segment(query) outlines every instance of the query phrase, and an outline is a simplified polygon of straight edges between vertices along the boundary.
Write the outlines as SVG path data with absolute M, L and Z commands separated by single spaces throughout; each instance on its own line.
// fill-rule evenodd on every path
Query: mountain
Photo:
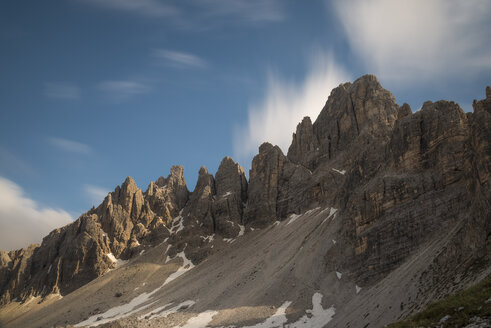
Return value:
M 352 83 L 345 83 L 333 89 L 324 107 L 314 122 L 307 116 L 298 125 L 287 154 L 269 143 L 262 144 L 253 160 L 248 182 L 242 167 L 229 157 L 223 159 L 214 177 L 202 166 L 194 192 L 188 191 L 181 166 L 173 166 L 169 175 L 153 181 L 143 193 L 130 176 L 104 199 L 103 203 L 85 213 L 73 223 L 53 231 L 38 245 L 16 251 L 0 252 L 0 323 L 7 327 L 35 327 L 99 325 L 110 327 L 235 327 L 379 327 L 417 312 L 427 304 L 490 276 L 491 193 L 489 184 L 491 147 L 491 88 L 486 87 L 486 99 L 473 102 L 473 113 L 465 113 L 454 101 L 427 102 L 414 114 L 408 104 L 398 105 L 393 95 L 382 87 L 374 75 L 364 75 Z

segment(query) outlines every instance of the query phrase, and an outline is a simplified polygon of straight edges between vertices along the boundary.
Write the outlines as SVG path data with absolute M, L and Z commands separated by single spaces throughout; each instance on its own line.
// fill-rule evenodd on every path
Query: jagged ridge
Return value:
M 182 173 L 182 167 L 173 167 L 168 178 L 160 178 L 143 193 L 130 178 L 107 197 L 99 207 L 84 214 L 75 223 L 54 231 L 44 239 L 41 246 L 9 253 L 1 252 L 0 287 L 4 303 L 16 298 L 25 299 L 31 295 L 46 295 L 53 292 L 68 293 L 105 272 L 114 265 L 106 254 L 126 259 L 136 255 L 146 246 L 151 246 L 166 240 L 171 246 L 169 253 L 183 252 L 196 264 L 211 254 L 214 250 L 198 236 L 215 233 L 229 239 L 240 233 L 242 224 L 248 227 L 263 227 L 292 213 L 300 213 L 319 204 L 339 208 L 339 216 L 343 223 L 340 233 L 344 238 L 338 241 L 341 251 L 330 251 L 324 255 L 329 261 L 329 270 L 340 268 L 361 284 L 372 284 L 390 272 L 420 245 L 439 232 L 441 226 L 454 225 L 459 229 L 449 247 L 442 251 L 438 259 L 440 265 L 427 274 L 432 284 L 448 284 L 451 277 L 489 255 L 490 213 L 489 209 L 490 133 L 491 90 L 487 87 L 485 100 L 474 103 L 474 113 L 464 113 L 456 103 L 442 101 L 435 103 L 427 102 L 419 112 L 413 113 L 408 105 L 398 106 L 391 93 L 382 88 L 374 76 L 366 75 L 352 83 L 346 83 L 333 90 L 325 106 L 314 123 L 307 117 L 298 126 L 286 157 L 277 146 L 266 143 L 259 148 L 259 153 L 253 160 L 248 184 L 241 167 L 228 157 L 223 160 L 215 177 L 202 168 L 194 192 L 189 194 Z M 183 229 L 172 227 L 177 218 L 183 222 Z

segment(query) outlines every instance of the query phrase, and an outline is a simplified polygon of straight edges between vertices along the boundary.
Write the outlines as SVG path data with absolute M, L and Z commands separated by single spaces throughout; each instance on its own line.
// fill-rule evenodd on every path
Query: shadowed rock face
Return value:
M 235 234 L 237 225 L 229 224 L 232 222 L 238 224 L 243 224 L 243 214 L 245 205 L 247 201 L 247 195 L 248 185 L 244 170 L 241 166 L 233 161 L 233 159 L 227 156 L 222 161 L 215 176 L 216 197 L 213 205 L 213 209 L 215 220 L 216 231 L 230 237 Z
M 291 161 L 301 164 L 313 171 L 321 163 L 334 159 L 344 153 L 368 146 L 372 142 L 387 142 L 390 132 L 398 116 L 399 107 L 395 102 L 394 96 L 388 91 L 382 88 L 375 76 L 371 75 L 366 75 L 351 83 L 345 83 L 334 89 L 316 121 L 312 125 L 309 118 L 305 118 L 297 127 L 297 131 L 293 137 L 293 141 L 288 151 L 288 157 Z M 352 154 L 343 154 L 349 160 Z
M 189 194 L 183 175 L 183 168 L 175 165 L 167 178 L 161 177 L 143 193 L 130 178 L 108 195 L 101 205 L 84 214 L 74 223 L 51 232 L 40 245 L 8 253 L 0 251 L 0 282 L 1 302 L 6 303 L 15 298 L 26 299 L 31 295 L 45 295 L 57 291 L 66 294 L 102 274 L 115 265 L 106 254 L 111 253 L 118 258 L 127 259 L 139 253 L 144 245 L 152 246 L 169 238 L 169 254 L 185 251 L 186 256 L 196 265 L 214 251 L 203 239 L 215 233 L 228 239 L 236 237 L 242 229 L 241 225 L 259 228 L 318 206 L 337 208 L 336 220 L 340 222 L 336 248 L 325 253 L 326 272 L 336 270 L 361 285 L 372 285 L 389 274 L 424 244 L 444 237 L 438 234 L 448 227 L 455 227 L 452 239 L 435 260 L 439 263 L 424 273 L 435 286 L 446 283 L 478 261 L 489 260 L 491 225 L 489 176 L 491 163 L 491 89 L 486 88 L 486 99 L 474 102 L 474 113 L 464 113 L 456 103 L 443 101 L 425 103 L 420 111 L 413 113 L 407 104 L 398 106 L 393 95 L 382 87 L 374 76 L 366 75 L 351 83 L 345 83 L 334 89 L 314 123 L 307 117 L 298 125 L 286 157 L 279 147 L 266 143 L 262 144 L 252 162 L 248 183 L 242 168 L 229 157 L 223 159 L 214 177 L 202 166 L 195 190 Z

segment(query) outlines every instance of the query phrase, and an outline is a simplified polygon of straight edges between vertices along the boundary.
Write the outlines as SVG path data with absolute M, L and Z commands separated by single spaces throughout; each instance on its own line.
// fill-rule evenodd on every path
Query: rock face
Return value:
M 214 252 L 208 241 L 216 236 L 233 239 L 250 227 L 261 227 L 317 207 L 336 209 L 335 219 L 339 224 L 335 248 L 326 248 L 323 260 L 325 273 L 338 271 L 359 286 L 372 286 L 386 277 L 424 245 L 443 238 L 440 233 L 452 227 L 452 235 L 424 274 L 429 283 L 420 282 L 429 292 L 452 282 L 464 272 L 489 263 L 491 226 L 489 174 L 491 169 L 491 88 L 486 88 L 486 99 L 473 102 L 474 113 L 466 113 L 455 103 L 446 101 L 426 102 L 420 111 L 413 114 L 408 104 L 396 105 L 394 96 L 382 87 L 374 76 L 366 75 L 351 83 L 345 83 L 334 89 L 316 120 L 305 117 L 297 127 L 286 157 L 279 147 L 266 143 L 262 144 L 252 162 L 248 183 L 242 168 L 229 157 L 223 159 L 215 176 L 202 166 L 194 192 L 189 193 L 183 175 L 183 168 L 175 165 L 167 178 L 161 177 L 143 193 L 130 177 L 106 197 L 102 204 L 86 213 L 72 224 L 51 232 L 40 245 L 8 253 L 0 251 L 0 300 L 4 305 L 15 298 L 25 300 L 32 295 L 46 295 L 53 292 L 68 293 L 115 267 L 110 254 L 120 259 L 127 259 L 139 253 L 144 247 L 167 241 L 169 255 L 183 252 L 195 265 Z
M 126 178 L 123 184 L 107 195 L 102 204 L 84 214 L 74 223 L 53 231 L 44 238 L 41 245 L 33 245 L 26 249 L 9 252 L 0 251 L 0 280 L 1 304 L 7 303 L 14 299 L 25 300 L 32 296 L 44 296 L 54 293 L 67 294 L 115 267 L 120 259 L 128 259 L 138 254 L 146 247 L 156 245 L 171 236 L 174 243 L 173 252 L 183 251 L 186 247 L 186 254 L 197 264 L 211 252 L 205 246 L 199 236 L 217 233 L 227 238 L 235 237 L 239 233 L 247 194 L 247 182 L 243 169 L 227 156 L 222 162 L 217 173 L 217 189 L 215 189 L 215 178 L 202 166 L 197 185 L 193 193 L 189 194 L 183 174 L 183 166 L 172 166 L 170 175 L 166 178 L 161 177 L 155 182 L 151 182 L 146 192 L 142 192 L 131 177 Z M 175 227 L 175 219 L 185 215 L 186 228 L 181 231 Z
M 133 179 L 129 177 L 103 200 L 102 204 L 86 213 L 73 223 L 62 228 L 54 230 L 44 238 L 41 246 L 33 245 L 27 249 L 8 253 L 2 252 L 2 262 L 0 268 L 0 278 L 1 304 L 7 303 L 15 298 L 23 301 L 31 296 L 45 296 L 51 293 L 67 294 L 106 272 L 115 266 L 114 258 L 128 258 L 140 251 L 142 244 L 153 245 L 170 234 L 166 225 L 182 210 L 188 199 L 188 192 L 183 175 L 183 168 L 175 165 L 166 179 L 160 177 L 156 183 L 152 183 L 145 194 L 137 187 Z
M 351 153 L 369 146 L 371 142 L 387 141 L 391 130 L 398 116 L 399 107 L 395 102 L 394 96 L 388 91 L 382 88 L 375 76 L 371 75 L 366 75 L 351 83 L 345 83 L 334 89 L 316 121 L 312 125 L 310 119 L 306 118 L 298 125 L 296 134 L 294 134 L 293 141 L 288 151 L 288 158 L 292 161 L 303 165 L 312 171 L 322 163 L 336 158 L 349 162 Z
M 244 208 L 247 201 L 247 195 L 248 185 L 244 170 L 240 165 L 235 163 L 231 157 L 226 157 L 222 160 L 215 177 L 216 194 L 213 209 L 215 220 L 216 230 L 220 233 L 229 237 L 235 234 L 237 225 L 244 223 L 243 216 Z
M 201 167 L 199 171 L 199 177 L 195 188 L 191 196 L 189 203 L 184 212 L 185 216 L 190 216 L 197 220 L 205 229 L 207 234 L 213 234 L 216 230 L 216 226 L 213 211 L 213 200 L 216 193 L 215 188 L 215 183 L 213 175 L 209 174 L 207 169 L 205 167 Z

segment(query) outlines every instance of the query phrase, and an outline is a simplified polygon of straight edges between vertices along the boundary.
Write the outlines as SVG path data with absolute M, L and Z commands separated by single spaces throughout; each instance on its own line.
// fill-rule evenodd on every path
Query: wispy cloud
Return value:
M 0 170 L 3 172 L 10 172 L 15 174 L 26 175 L 31 175 L 35 174 L 35 170 L 25 161 L 17 156 L 17 155 L 13 153 L 6 148 L 0 145 Z
M 65 83 L 45 83 L 43 92 L 45 96 L 50 98 L 59 99 L 72 100 L 80 98 L 80 88 L 74 84 L 63 82 Z
M 46 208 L 39 205 L 38 203 L 24 195 L 22 188 L 13 182 L 0 176 L 0 249 L 9 250 L 25 247 L 32 243 L 38 243 L 52 230 L 72 222 L 72 219 L 69 213 L 61 209 Z
M 98 84 L 97 87 L 99 90 L 103 92 L 108 99 L 116 102 L 123 101 L 138 95 L 150 92 L 152 88 L 148 85 L 138 81 L 130 80 L 113 80 L 111 81 L 105 81 Z
M 90 146 L 80 142 L 75 141 L 62 138 L 53 137 L 49 137 L 51 138 L 48 138 L 48 142 L 53 146 L 61 150 L 75 153 L 84 154 L 88 154 L 92 152 L 92 148 Z
M 385 79 L 403 83 L 454 77 L 491 70 L 491 2 L 487 0 L 420 0 L 404 1 L 382 0 L 338 0 L 327 4 L 333 4 L 346 33 L 348 41 L 354 51 L 365 64 L 367 69 Z
M 267 141 L 277 145 L 285 152 L 287 151 L 297 124 L 301 121 L 304 116 L 310 116 L 314 122 L 323 107 L 332 89 L 341 83 L 350 80 L 350 76 L 337 64 L 332 55 L 319 52 L 312 61 L 309 72 L 302 83 L 294 83 L 274 75 L 270 75 L 264 98 L 259 102 L 249 106 L 248 121 L 246 125 L 238 127 L 234 140 L 234 148 L 235 156 L 242 161 L 248 160 L 250 156 L 257 152 L 257 147 L 263 142 Z
M 87 185 L 89 184 L 85 185 L 84 184 L 84 189 L 89 198 L 93 203 L 93 204 L 97 206 L 98 204 L 102 202 L 109 192 L 110 191 L 106 189 L 98 186 L 92 185 Z
M 159 60 L 159 64 L 161 63 L 172 66 L 184 68 L 194 67 L 195 68 L 204 68 L 208 65 L 205 60 L 197 56 L 190 53 L 169 50 L 163 49 L 156 49 L 152 54 L 153 57 Z
M 170 3 L 165 1 L 151 0 L 79 0 L 79 1 L 102 9 L 119 11 L 141 16 L 153 18 L 166 18 L 166 23 L 169 23 L 176 27 L 187 28 L 191 27 L 208 28 L 225 24 L 264 23 L 275 22 L 283 20 L 286 16 L 283 3 L 279 0 L 203 0 L 199 1 L 191 0 L 183 0 Z
M 204 0 L 196 2 L 196 4 L 201 5 L 203 15 L 218 18 L 228 18 L 238 20 L 245 22 L 276 22 L 285 19 L 286 15 L 283 5 L 281 1 L 275 0 L 263 1 L 265 0 Z
M 165 17 L 174 16 L 178 14 L 177 8 L 173 5 L 156 0 L 79 0 L 81 2 L 97 6 L 98 7 L 111 10 L 116 10 L 149 17 L 154 17 L 158 18 Z

